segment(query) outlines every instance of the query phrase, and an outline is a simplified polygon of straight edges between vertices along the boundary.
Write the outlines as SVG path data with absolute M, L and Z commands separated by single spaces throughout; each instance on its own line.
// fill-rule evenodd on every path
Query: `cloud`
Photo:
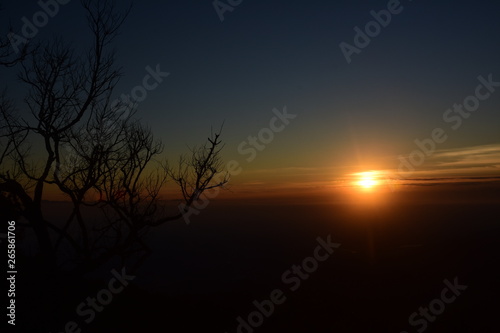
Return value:
M 498 181 L 500 178 L 500 143 L 498 144 L 492 144 L 439 150 L 435 151 L 432 155 L 427 157 L 424 164 L 415 168 L 415 171 L 408 177 L 404 179 L 406 183 L 414 181 L 435 183 L 464 182 L 473 182 Z M 389 176 L 388 178 L 400 179 L 398 170 L 385 170 Z
M 485 145 L 461 148 L 437 151 L 429 161 L 429 165 L 426 167 L 435 167 L 439 169 L 444 169 L 457 172 L 464 171 L 468 173 L 473 170 L 475 170 L 480 173 L 489 172 L 500 174 L 500 144 L 491 144 L 489 145 Z

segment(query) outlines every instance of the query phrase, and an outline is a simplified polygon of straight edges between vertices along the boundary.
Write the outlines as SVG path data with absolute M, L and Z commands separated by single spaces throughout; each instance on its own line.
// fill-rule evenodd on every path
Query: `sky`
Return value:
M 118 65 L 123 67 L 123 76 L 115 90 L 117 97 L 141 84 L 149 66 L 170 74 L 138 104 L 138 115 L 166 145 L 166 156 L 175 161 L 190 146 L 202 144 L 212 128 L 219 128 L 223 122 L 224 160 L 236 160 L 244 171 L 232 180 L 233 189 L 258 187 L 315 186 L 336 181 L 354 173 L 372 170 L 385 170 L 398 178 L 423 177 L 500 176 L 500 87 L 480 88 L 482 98 L 476 110 L 457 120 L 458 113 L 447 110 L 476 94 L 479 85 L 487 81 L 500 82 L 500 40 L 496 37 L 500 31 L 500 4 L 492 1 L 438 1 L 422 0 L 388 1 L 345 1 L 245 0 L 223 13 L 223 22 L 212 1 L 136 1 L 115 43 Z M 59 35 L 79 48 L 90 43 L 79 1 L 74 0 L 59 7 L 58 11 L 33 39 L 41 42 Z M 356 26 L 362 31 L 374 20 L 373 11 L 378 12 L 393 9 L 390 21 L 352 54 L 348 63 L 340 45 L 345 42 L 355 48 Z M 42 8 L 34 1 L 2 1 L 1 20 L 20 30 L 23 17 L 31 18 Z M 15 69 L 2 69 L 0 85 L 19 101 L 20 113 L 25 112 L 21 99 L 25 92 L 17 80 Z M 401 157 L 410 162 L 411 155 L 418 147 L 414 141 L 427 142 L 428 152 L 414 153 L 414 172 L 401 174 Z M 248 161 L 249 136 L 258 136 L 259 132 L 270 141 Z M 270 121 L 285 109 L 291 115 L 283 129 L 269 136 Z M 428 146 L 433 134 L 441 141 Z

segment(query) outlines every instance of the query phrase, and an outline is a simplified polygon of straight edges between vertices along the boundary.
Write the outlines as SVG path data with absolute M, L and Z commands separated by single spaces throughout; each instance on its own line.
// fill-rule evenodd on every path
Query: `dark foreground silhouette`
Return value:
M 301 203 L 284 200 L 214 202 L 188 225 L 182 223 L 172 224 L 149 237 L 154 252 L 128 285 L 88 323 L 90 313 L 81 317 L 76 311 L 77 306 L 106 287 L 113 276 L 111 269 L 122 270 L 118 263 L 114 263 L 99 275 L 83 277 L 54 276 L 51 281 L 39 280 L 35 263 L 25 261 L 19 264 L 18 325 L 25 327 L 24 332 L 64 332 L 68 322 L 74 321 L 83 332 L 153 332 L 157 330 L 191 332 L 404 332 L 497 332 L 496 320 L 500 305 L 500 273 L 498 269 L 500 229 L 500 197 L 498 184 L 485 187 L 462 187 L 458 189 L 429 189 L 397 193 L 384 208 L 360 204 L 352 205 L 301 199 Z M 305 258 L 312 256 L 319 237 L 328 237 L 342 245 L 305 278 L 300 280 L 300 286 L 292 292 L 293 283 L 284 281 L 282 275 L 294 265 L 300 265 Z M 282 292 L 282 303 L 266 309 L 259 327 L 238 328 L 240 315 L 247 324 L 248 316 L 257 309 L 254 299 L 265 307 L 272 291 L 278 289 Z M 441 308 L 439 302 L 447 285 L 445 280 L 466 287 L 443 294 L 446 299 L 454 299 Z M 428 312 L 429 318 L 419 311 L 432 305 L 439 314 Z M 254 315 L 254 323 L 259 321 L 260 316 Z M 50 316 L 43 310 L 51 308 Z M 413 314 L 413 325 L 408 321 Z

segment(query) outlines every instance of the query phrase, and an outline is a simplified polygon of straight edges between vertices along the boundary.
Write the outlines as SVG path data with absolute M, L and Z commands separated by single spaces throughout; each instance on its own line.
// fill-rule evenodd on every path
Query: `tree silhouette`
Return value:
M 173 168 L 165 161 L 157 160 L 165 147 L 160 141 L 155 139 L 150 129 L 135 119 L 135 111 L 124 105 L 112 101 L 112 93 L 121 75 L 120 70 L 116 65 L 115 54 L 110 47 L 129 11 L 119 11 L 111 1 L 99 1 L 83 0 L 82 4 L 93 39 L 91 47 L 83 53 L 67 45 L 60 38 L 36 47 L 15 59 L 5 43 L 1 45 L 0 60 L 4 66 L 20 65 L 19 79 L 29 88 L 25 101 L 32 117 L 19 117 L 15 104 L 3 94 L 0 98 L 0 206 L 4 215 L 2 221 L 22 217 L 26 222 L 25 227 L 32 229 L 38 244 L 39 255 L 45 269 L 71 271 L 79 274 L 94 270 L 117 256 L 123 261 L 147 254 L 150 250 L 142 238 L 150 229 L 180 218 L 208 189 L 225 186 L 229 177 L 222 170 L 220 130 L 212 134 L 205 145 L 193 149 L 189 157 L 182 157 L 177 168 Z M 71 211 L 63 223 L 48 220 L 45 216 L 43 206 L 48 187 L 55 188 L 71 202 Z M 159 195 L 169 178 L 179 186 L 183 196 L 183 210 L 166 216 L 166 204 Z M 101 220 L 89 219 L 84 212 L 89 208 L 100 211 Z

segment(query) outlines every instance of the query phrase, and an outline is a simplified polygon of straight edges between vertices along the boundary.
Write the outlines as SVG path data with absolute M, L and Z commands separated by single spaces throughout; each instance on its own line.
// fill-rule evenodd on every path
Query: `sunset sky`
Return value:
M 500 85 L 480 88 L 482 94 L 490 93 L 468 117 L 456 120 L 457 113 L 445 115 L 448 110 L 476 93 L 476 88 L 486 80 L 500 82 L 500 41 L 497 35 L 500 25 L 497 15 L 500 5 L 492 1 L 401 1 L 399 14 L 392 15 L 391 22 L 358 54 L 353 54 L 351 64 L 347 62 L 339 46 L 343 42 L 354 45 L 355 26 L 362 28 L 375 18 L 369 13 L 387 9 L 388 1 L 281 1 L 247 0 L 224 14 L 222 23 L 211 1 L 141 1 L 135 3 L 116 43 L 117 63 L 123 67 L 124 75 L 115 92 L 118 97 L 141 84 L 149 66 L 171 74 L 139 104 L 139 116 L 166 145 L 166 154 L 174 160 L 190 146 L 203 143 L 212 127 L 217 128 L 224 122 L 223 138 L 226 143 L 223 159 L 237 161 L 244 171 L 232 180 L 232 190 L 312 186 L 337 184 L 359 172 L 379 169 L 394 176 L 400 166 L 399 156 L 406 158 L 417 148 L 415 140 L 429 139 L 437 127 L 446 137 L 414 172 L 406 178 L 500 176 Z M 34 39 L 41 41 L 59 34 L 76 45 L 84 45 L 89 39 L 80 5 L 76 0 L 60 7 L 60 11 Z M 246 160 L 250 155 L 237 152 L 241 144 L 267 127 L 274 116 L 273 109 L 282 110 L 297 116 L 266 145 L 250 163 Z M 34 0 L 3 3 L 2 18 L 9 17 L 12 25 L 19 29 L 22 25 L 21 18 L 41 10 Z M 17 99 L 25 95 L 22 87 L 9 82 L 9 90 Z M 16 70 L 10 70 L 2 81 L 15 82 Z
M 307 332 L 440 332 L 498 332 L 500 208 L 500 0 L 0 0 L 0 157 L 0 234 L 0 243 L 8 247 L 9 317 L 16 316 L 18 332 L 150 332 L 162 327 L 165 331 L 246 333 Z M 20 48 L 29 42 L 27 57 L 17 57 L 5 51 Z

